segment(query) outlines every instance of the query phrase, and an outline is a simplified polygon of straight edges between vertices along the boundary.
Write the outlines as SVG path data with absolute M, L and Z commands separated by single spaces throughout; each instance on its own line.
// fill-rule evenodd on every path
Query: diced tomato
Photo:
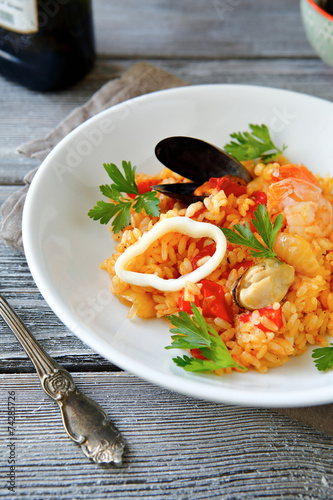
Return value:
M 189 314 L 192 314 L 191 306 L 191 302 L 184 299 L 184 289 L 182 289 L 178 297 L 178 309 L 179 311 L 183 311 Z M 195 297 L 195 301 L 194 302 L 197 307 L 199 306 L 199 299 L 196 295 Z
M 206 360 L 209 359 L 202 355 L 202 354 L 198 348 L 193 348 L 195 349 L 191 349 L 190 352 L 193 357 L 199 359 Z
M 219 190 L 223 190 L 227 198 L 232 192 L 235 196 L 239 196 L 243 194 L 246 194 L 247 190 L 246 186 L 241 185 L 240 183 L 233 179 L 226 176 L 218 178 L 213 177 L 209 179 L 209 185 L 211 189 L 217 188 Z
M 227 303 L 225 298 L 225 294 L 222 286 L 217 283 L 207 280 L 202 280 L 201 282 L 202 286 L 201 291 L 203 295 L 203 299 L 202 304 L 203 315 L 209 317 L 213 316 L 221 318 L 230 323 L 231 323 L 233 319 L 232 312 Z
M 250 207 L 248 213 L 251 217 L 252 219 L 254 213 L 257 209 L 259 205 L 260 204 L 267 205 L 267 194 L 261 191 L 255 191 L 251 196 L 253 199 L 254 197 L 255 204 L 251 206 Z
M 252 311 L 248 311 L 250 312 L 240 314 L 238 317 L 238 320 L 243 323 L 247 323 L 247 322 L 251 321 Z
M 151 186 L 158 184 L 160 181 L 159 179 L 155 178 L 151 178 L 137 182 L 137 185 L 138 191 L 140 195 L 145 193 L 151 190 Z M 134 199 L 136 196 L 137 195 L 133 193 L 129 193 L 127 194 L 130 198 Z
M 262 308 L 258 310 L 260 315 L 266 317 L 276 325 L 279 330 L 283 325 L 282 312 L 281 307 L 275 309 L 271 306 L 267 306 L 269 307 Z M 238 318 L 242 323 L 251 322 L 252 312 L 253 311 L 241 314 Z M 266 332 L 270 330 L 264 326 L 260 323 L 256 327 Z
M 267 202 L 267 196 L 265 192 L 259 191 L 257 191 L 252 194 L 252 195 L 258 203 L 258 204 L 262 204 L 266 206 Z
M 251 266 L 253 265 L 253 261 L 242 261 L 242 262 L 235 264 L 232 269 L 234 269 L 239 270 L 242 266 L 242 268 L 246 269 Z
M 207 280 L 201 280 L 202 287 L 201 290 L 203 297 L 201 301 L 196 295 L 194 303 L 197 307 L 201 307 L 204 316 L 213 317 L 219 317 L 231 323 L 233 319 L 232 312 L 226 301 L 223 287 L 217 283 Z M 190 302 L 184 299 L 184 290 L 183 288 L 178 297 L 178 310 L 191 314 L 192 312 Z
M 239 178 L 233 178 L 229 176 L 224 176 L 222 177 L 213 177 L 203 184 L 197 188 L 194 192 L 195 195 L 200 196 L 204 195 L 208 196 L 213 189 L 223 190 L 227 198 L 232 192 L 236 197 L 246 193 L 247 189 L 245 185 L 242 185 L 243 180 Z
M 160 182 L 159 180 L 155 178 L 156 179 L 148 179 L 137 183 L 137 189 L 138 187 L 139 194 L 143 194 L 151 190 L 151 186 L 158 184 Z
M 267 194 L 261 191 L 254 191 L 251 197 L 254 198 L 255 204 L 249 207 L 248 214 L 253 220 L 254 216 L 254 213 L 257 209 L 260 203 L 266 206 L 267 206 Z M 256 230 L 253 225 L 251 221 L 250 223 L 250 227 L 253 232 L 257 231 Z
M 211 257 L 215 252 L 216 250 L 216 243 L 212 243 L 202 248 L 199 252 L 193 259 L 191 263 L 192 263 L 193 270 L 197 269 L 198 267 L 198 261 L 204 257 L 209 256 Z

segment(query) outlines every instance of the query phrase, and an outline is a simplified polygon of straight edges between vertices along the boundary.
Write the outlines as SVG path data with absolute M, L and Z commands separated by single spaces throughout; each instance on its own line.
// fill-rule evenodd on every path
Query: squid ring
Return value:
M 124 282 L 134 285 L 146 287 L 153 287 L 161 291 L 169 292 L 181 290 L 185 286 L 185 282 L 188 281 L 195 283 L 203 279 L 216 269 L 221 262 L 226 252 L 226 239 L 221 229 L 213 224 L 195 221 L 187 217 L 176 216 L 176 217 L 166 218 L 156 223 L 150 231 L 146 233 L 133 245 L 126 249 L 124 253 L 117 259 L 115 266 L 116 275 Z M 148 249 L 151 244 L 156 240 L 169 232 L 178 232 L 194 238 L 204 237 L 208 237 L 214 240 L 216 244 L 216 250 L 212 257 L 203 265 L 192 272 L 175 279 L 163 279 L 154 274 L 148 274 L 130 271 L 124 269 L 130 261 Z

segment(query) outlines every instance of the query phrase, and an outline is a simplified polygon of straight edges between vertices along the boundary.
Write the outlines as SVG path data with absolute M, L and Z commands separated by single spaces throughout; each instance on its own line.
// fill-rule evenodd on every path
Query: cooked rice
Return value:
M 264 374 L 269 368 L 280 366 L 287 362 L 290 358 L 304 353 L 309 345 L 327 346 L 326 334 L 333 335 L 333 294 L 330 290 L 333 261 L 333 234 L 329 236 L 314 238 L 309 242 L 312 250 L 320 266 L 320 273 L 313 277 L 296 272 L 294 281 L 281 304 L 282 308 L 283 326 L 279 331 L 275 324 L 266 317 L 260 317 L 259 311 L 254 311 L 249 322 L 243 323 L 236 320 L 233 325 L 220 318 L 206 318 L 206 321 L 216 329 L 230 351 L 234 360 L 247 368 L 252 368 Z M 266 164 L 247 162 L 246 166 L 257 176 L 248 186 L 247 193 L 237 197 L 233 194 L 226 197 L 223 191 L 215 191 L 202 202 L 198 202 L 186 207 L 162 194 L 158 194 L 160 201 L 160 217 L 152 217 L 142 213 L 131 212 L 130 226 L 114 236 L 118 242 L 115 253 L 101 264 L 101 268 L 107 270 L 112 279 L 112 291 L 122 302 L 130 307 L 128 317 L 137 316 L 144 319 L 153 317 L 162 318 L 167 315 L 178 313 L 178 292 L 162 292 L 150 287 L 142 287 L 126 284 L 115 275 L 114 266 L 118 257 L 161 219 L 179 216 L 189 217 L 195 220 L 207 222 L 232 229 L 235 224 L 243 224 L 251 219 L 247 212 L 255 203 L 251 197 L 253 191 L 265 190 L 272 181 L 272 173 L 280 163 Z M 192 260 L 199 253 L 198 240 L 179 233 L 168 233 L 152 244 L 146 252 L 132 260 L 128 269 L 139 272 L 154 273 L 163 278 L 168 279 L 188 274 L 192 271 Z M 227 303 L 232 310 L 235 317 L 243 311 L 233 301 L 231 291 L 236 279 L 244 272 L 244 268 L 235 265 L 247 261 L 259 262 L 251 256 L 248 248 L 240 246 L 228 244 L 227 251 L 220 266 L 206 278 L 223 286 Z M 186 282 L 183 299 L 194 303 L 196 297 L 201 298 L 201 283 Z M 327 176 L 323 178 L 316 176 L 325 198 L 332 204 L 333 179 Z M 158 176 L 160 183 L 171 183 L 185 181 L 182 177 L 165 168 Z M 216 370 L 216 374 L 230 373 L 231 368 Z M 145 175 L 139 174 L 136 180 L 147 179 Z M 263 324 L 269 331 L 264 331 L 257 327 Z M 212 243 L 208 238 L 205 244 Z M 281 164 L 287 164 L 282 158 Z M 203 264 L 206 259 L 198 263 Z

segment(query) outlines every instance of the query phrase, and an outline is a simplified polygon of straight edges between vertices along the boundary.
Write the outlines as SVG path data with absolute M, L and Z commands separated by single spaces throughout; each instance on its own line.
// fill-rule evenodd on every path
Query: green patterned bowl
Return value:
M 309 42 L 321 59 L 328 65 L 333 67 L 333 16 L 329 14 L 319 6 L 321 4 L 320 0 L 300 0 L 300 7 L 301 15 L 305 31 Z

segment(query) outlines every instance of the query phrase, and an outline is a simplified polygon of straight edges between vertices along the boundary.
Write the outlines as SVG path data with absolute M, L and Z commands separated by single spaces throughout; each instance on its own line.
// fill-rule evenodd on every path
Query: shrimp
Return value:
M 303 237 L 286 233 L 281 233 L 277 235 L 274 244 L 274 250 L 279 258 L 288 264 L 294 267 L 295 271 L 310 277 L 314 277 L 321 272 L 319 263 L 310 245 Z
M 321 195 L 318 203 L 308 202 L 302 202 L 289 205 L 285 210 L 285 214 L 288 228 L 290 233 L 298 234 L 307 240 L 329 236 L 333 229 L 333 211 L 331 203 Z
M 274 169 L 272 173 L 273 178 L 278 181 L 288 178 L 294 178 L 304 180 L 309 182 L 318 187 L 319 187 L 319 183 L 314 174 L 310 171 L 303 165 L 291 164 L 282 165 Z
M 315 186 L 309 182 L 304 180 L 293 178 L 287 178 L 274 183 L 269 186 L 267 194 L 268 202 L 268 210 L 270 211 L 274 210 L 281 213 L 287 206 L 300 202 L 309 202 L 318 203 L 321 193 L 320 187 Z
M 305 167 L 297 169 L 297 165 L 289 166 L 289 170 L 294 174 L 300 177 L 288 177 L 273 183 L 269 187 L 267 193 L 267 209 L 273 213 L 282 213 L 286 221 L 286 228 L 287 232 L 298 235 L 309 241 L 315 237 L 326 237 L 333 231 L 333 211 L 331 203 L 322 195 L 321 188 L 317 185 L 301 177 L 307 175 Z M 282 171 L 282 176 L 287 172 Z

